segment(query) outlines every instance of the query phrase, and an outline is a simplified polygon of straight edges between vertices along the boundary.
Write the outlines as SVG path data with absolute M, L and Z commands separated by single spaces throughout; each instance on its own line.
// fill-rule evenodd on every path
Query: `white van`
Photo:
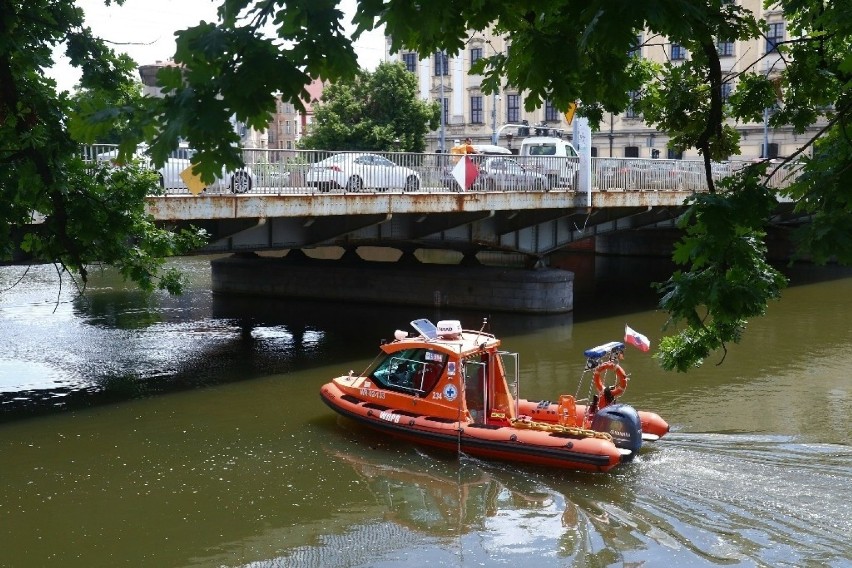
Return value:
M 526 138 L 522 141 L 519 154 L 521 163 L 526 167 L 544 174 L 547 178 L 551 188 L 558 187 L 575 187 L 579 165 L 579 156 L 576 150 L 570 142 L 557 137 L 544 137 L 535 136 Z

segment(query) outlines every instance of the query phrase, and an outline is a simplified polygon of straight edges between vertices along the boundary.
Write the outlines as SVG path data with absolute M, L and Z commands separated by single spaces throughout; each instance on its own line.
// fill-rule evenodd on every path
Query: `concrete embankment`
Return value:
M 277 258 L 248 255 L 236 255 L 211 261 L 212 291 L 219 294 L 321 299 L 346 301 L 502 311 L 525 313 L 563 313 L 573 311 L 574 274 L 570 271 L 552 268 L 525 269 L 475 265 L 449 265 L 412 262 L 379 262 L 360 260 L 323 260 L 289 255 Z

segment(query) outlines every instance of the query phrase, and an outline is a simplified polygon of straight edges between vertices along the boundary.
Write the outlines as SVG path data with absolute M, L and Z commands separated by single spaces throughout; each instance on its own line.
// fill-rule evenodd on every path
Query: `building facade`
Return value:
M 278 149 L 294 150 L 298 148 L 298 142 L 309 130 L 314 117 L 313 105 L 321 99 L 324 85 L 321 81 L 315 80 L 305 88 L 309 94 L 309 99 L 303 102 L 305 108 L 304 112 L 298 110 L 292 103 L 283 101 L 278 97 L 276 103 L 276 111 L 269 125 L 268 132 L 269 148 Z
M 259 131 L 236 120 L 232 121 L 234 129 L 240 137 L 240 143 L 243 148 L 272 149 L 296 149 L 298 142 L 307 131 L 313 119 L 313 112 L 312 105 L 321 98 L 324 85 L 321 81 L 315 80 L 305 88 L 309 94 L 309 99 L 304 101 L 305 111 L 298 111 L 292 103 L 281 101 L 280 96 L 276 101 L 276 110 L 266 130 Z M 161 89 L 157 81 L 157 72 L 164 67 L 177 65 L 170 60 L 140 66 L 138 70 L 142 84 L 142 94 L 146 96 L 161 97 Z
M 503 85 L 498 93 L 486 94 L 481 91 L 482 76 L 470 74 L 471 65 L 479 58 L 506 52 L 509 47 L 503 37 L 484 32 L 475 32 L 468 37 L 465 51 L 453 57 L 441 52 L 424 56 L 412 51 L 389 53 L 390 37 L 386 41 L 385 60 L 402 62 L 418 78 L 420 98 L 443 102 L 443 127 L 427 136 L 427 151 L 447 151 L 456 140 L 470 136 L 475 144 L 494 143 L 515 151 L 525 136 L 550 133 L 571 137 L 571 127 L 566 120 L 565 109 L 556 108 L 546 100 L 536 111 L 525 112 L 522 91 Z M 767 21 L 769 27 L 767 36 L 749 40 L 717 43 L 723 71 L 723 97 L 729 96 L 736 89 L 736 75 L 748 69 L 771 76 L 779 74 L 783 67 L 774 45 L 788 38 L 782 11 L 776 8 L 764 8 L 761 0 L 736 0 L 744 7 Z M 683 153 L 676 153 L 667 147 L 668 137 L 646 124 L 640 114 L 629 107 L 624 113 L 605 115 L 599 129 L 592 133 L 592 155 L 601 157 L 678 158 L 692 159 L 698 157 L 697 149 L 692 148 Z M 800 147 L 801 141 L 810 138 L 818 129 L 798 135 L 789 127 L 773 129 L 767 125 L 773 109 L 767 109 L 761 123 L 730 123 L 741 135 L 741 155 L 731 159 L 752 159 L 790 155 Z M 687 49 L 660 36 L 646 34 L 639 34 L 634 55 L 658 62 L 685 62 L 691 57 Z

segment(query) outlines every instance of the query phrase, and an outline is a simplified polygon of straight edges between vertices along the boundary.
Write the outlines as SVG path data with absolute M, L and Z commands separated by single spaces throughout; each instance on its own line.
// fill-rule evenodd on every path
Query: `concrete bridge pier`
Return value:
M 452 265 L 422 263 L 412 255 L 404 255 L 401 262 L 380 262 L 363 260 L 355 253 L 333 260 L 311 258 L 295 248 L 283 257 L 266 257 L 247 252 L 211 261 L 212 291 L 217 294 L 263 296 L 375 303 L 544 314 L 571 312 L 574 304 L 574 275 L 571 271 L 554 268 L 513 268 L 466 264 Z

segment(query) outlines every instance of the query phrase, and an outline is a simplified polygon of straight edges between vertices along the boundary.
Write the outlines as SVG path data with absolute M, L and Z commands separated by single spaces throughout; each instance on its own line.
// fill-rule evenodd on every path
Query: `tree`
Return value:
M 426 103 L 417 97 L 417 83 L 413 75 L 400 63 L 381 63 L 374 72 L 363 71 L 352 81 L 341 81 L 328 86 L 323 93 L 322 103 L 314 107 L 314 120 L 309 134 L 302 139 L 301 146 L 305 148 L 329 150 L 361 150 L 422 152 L 425 148 L 425 137 L 427 129 L 436 130 L 440 117 L 440 108 L 436 102 Z
M 83 14 L 69 1 L 32 0 L 27 2 L 0 2 L 0 204 L 0 259 L 20 258 L 49 263 L 80 276 L 84 287 L 90 266 L 97 263 L 116 266 L 124 276 L 148 290 L 158 287 L 177 293 L 182 285 L 177 272 L 163 269 L 164 257 L 199 246 L 203 233 L 194 232 L 171 233 L 156 227 L 144 209 L 145 197 L 157 188 L 156 176 L 135 166 L 117 170 L 105 164 L 86 164 L 79 155 L 79 140 L 73 137 L 69 128 L 83 111 L 88 114 L 86 130 L 94 137 L 120 124 L 124 136 L 141 138 L 145 133 L 137 118 L 146 114 L 142 99 L 132 97 L 134 64 L 128 57 L 118 56 L 83 26 Z M 52 48 L 63 43 L 71 62 L 82 70 L 81 86 L 88 91 L 74 104 L 66 92 L 57 94 L 54 82 L 44 77 L 43 70 L 52 65 Z
M 740 142 L 727 120 L 755 120 L 782 95 L 784 105 L 771 119 L 773 127 L 787 122 L 800 131 L 822 119 L 826 123 L 821 139 L 803 139 L 800 151 L 785 158 L 801 164 L 801 176 L 784 194 L 814 220 L 799 236 L 800 252 L 822 262 L 831 257 L 846 262 L 852 260 L 850 205 L 852 74 L 852 0 L 780 0 L 777 4 L 786 21 L 792 39 L 775 44 L 771 53 L 780 55 L 777 77 L 770 77 L 757 67 L 730 78 L 722 72 L 715 42 L 764 37 L 768 26 L 741 6 L 727 0 L 634 2 L 627 0 L 589 0 L 585 2 L 486 0 L 475 3 L 445 0 L 415 3 L 359 0 L 354 21 L 358 29 L 351 38 L 344 34 L 337 0 L 288 1 L 222 0 L 218 23 L 204 23 L 178 33 L 175 60 L 181 67 L 160 71 L 167 98 L 137 110 L 135 136 L 152 138 L 155 161 L 162 161 L 182 137 L 198 148 L 204 175 L 210 179 L 221 166 L 239 166 L 240 157 L 229 121 L 232 117 L 256 128 L 265 128 L 277 94 L 301 109 L 307 86 L 315 77 L 335 83 L 356 78 L 357 66 L 352 43 L 363 32 L 385 24 L 393 52 L 406 48 L 423 53 L 463 51 L 469 32 L 492 28 L 510 38 L 511 51 L 482 58 L 471 71 L 483 74 L 483 91 L 495 92 L 502 80 L 524 91 L 526 108 L 536 108 L 546 99 L 563 109 L 572 101 L 582 101 L 581 112 L 597 125 L 605 112 L 620 112 L 633 102 L 651 124 L 667 132 L 678 149 L 696 147 L 704 157 L 711 194 L 693 198 L 682 220 L 684 235 L 673 256 L 682 268 L 661 286 L 661 306 L 668 311 L 675 332 L 661 343 L 661 363 L 665 368 L 685 370 L 740 338 L 749 318 L 762 314 L 786 283 L 783 277 L 765 261 L 764 231 L 776 197 L 763 184 L 768 164 L 758 164 L 717 188 L 710 177 L 710 160 L 737 154 Z M 81 24 L 65 2 L 32 1 L 12 15 L 28 17 L 26 31 L 48 46 Z M 27 83 L 20 80 L 8 84 L 0 62 L 0 86 L 5 96 L 0 112 L 17 112 L 17 132 L 3 125 L 2 135 L 17 141 L 30 136 L 26 122 L 64 113 L 65 107 L 21 114 L 15 105 Z M 656 66 L 633 56 L 639 36 L 645 43 L 671 41 L 686 47 L 693 56 L 686 64 Z M 2 13 L 0 58 L 9 63 L 23 44 L 20 30 L 7 25 L 7 13 Z M 33 79 L 46 58 L 44 48 L 16 69 L 18 75 Z M 55 20 L 63 25 L 42 28 L 41 14 L 64 7 Z M 722 84 L 736 80 L 736 90 L 727 103 L 722 96 Z M 114 120 L 122 111 L 89 114 L 89 119 Z M 41 164 L 52 177 L 58 170 L 54 162 Z M 640 94 L 638 102 L 630 100 L 630 92 Z M 33 209 L 25 198 L 21 210 Z M 11 219 L 20 226 L 23 215 Z
M 669 313 L 674 332 L 661 342 L 660 357 L 663 368 L 685 370 L 740 338 L 749 318 L 764 314 L 769 301 L 778 297 L 787 280 L 766 261 L 765 229 L 776 198 L 763 182 L 768 164 L 757 164 L 718 188 L 712 183 L 710 161 L 738 154 L 740 140 L 728 120 L 755 120 L 784 93 L 784 108 L 772 116 L 772 126 L 790 122 L 801 132 L 822 117 L 829 122 L 822 140 L 804 139 L 801 150 L 787 159 L 801 161 L 802 176 L 784 195 L 795 199 L 799 211 L 812 215 L 815 222 L 800 235 L 801 252 L 821 261 L 831 256 L 847 263 L 852 255 L 849 181 L 852 54 L 852 0 L 779 0 L 792 40 L 777 43 L 772 51 L 782 57 L 776 82 L 755 67 L 734 78 L 723 74 L 715 43 L 764 37 L 768 25 L 740 5 L 722 0 L 635 3 L 628 0 L 594 0 L 575 2 L 489 0 L 477 3 L 437 0 L 426 3 L 389 3 L 359 0 L 355 21 L 361 33 L 383 22 L 393 50 L 414 49 L 420 53 L 463 52 L 469 32 L 490 28 L 509 37 L 511 51 L 482 58 L 470 71 L 484 75 L 483 91 L 496 92 L 502 80 L 525 91 L 525 106 L 531 110 L 546 100 L 563 109 L 573 101 L 582 101 L 581 110 L 596 127 L 605 112 L 619 113 L 634 102 L 649 123 L 670 134 L 676 149 L 697 148 L 704 158 L 710 195 L 693 197 L 680 223 L 685 233 L 673 256 L 681 268 L 661 286 L 661 306 Z M 185 85 L 172 78 L 171 110 L 191 91 L 208 90 L 205 106 L 217 97 L 234 112 L 252 114 L 245 100 L 261 100 L 265 95 L 258 86 L 255 97 L 228 97 L 227 83 L 266 62 L 280 64 L 282 58 L 303 70 L 302 83 L 317 75 L 334 81 L 351 71 L 343 62 L 351 41 L 334 35 L 341 28 L 321 26 L 313 40 L 302 46 L 304 23 L 338 16 L 332 0 L 306 5 L 261 2 L 226 2 L 221 14 L 226 16 L 220 26 L 199 26 L 179 36 L 178 60 L 189 68 Z M 686 64 L 658 66 L 634 56 L 639 36 L 647 43 L 671 41 L 686 47 L 693 56 Z M 295 42 L 299 51 L 267 57 L 260 31 L 275 14 L 279 40 Z M 728 103 L 722 99 L 722 84 L 735 80 L 738 87 Z M 294 91 L 278 83 L 286 99 Z M 204 49 L 215 42 L 231 49 Z M 813 159 L 804 156 L 808 147 L 815 146 Z M 244 8 L 243 23 L 238 23 L 237 8 Z M 236 47 L 249 43 L 248 57 Z M 639 101 L 630 101 L 630 93 L 640 93 Z M 209 67 L 216 73 L 198 74 Z M 317 61 L 320 49 L 327 56 Z

